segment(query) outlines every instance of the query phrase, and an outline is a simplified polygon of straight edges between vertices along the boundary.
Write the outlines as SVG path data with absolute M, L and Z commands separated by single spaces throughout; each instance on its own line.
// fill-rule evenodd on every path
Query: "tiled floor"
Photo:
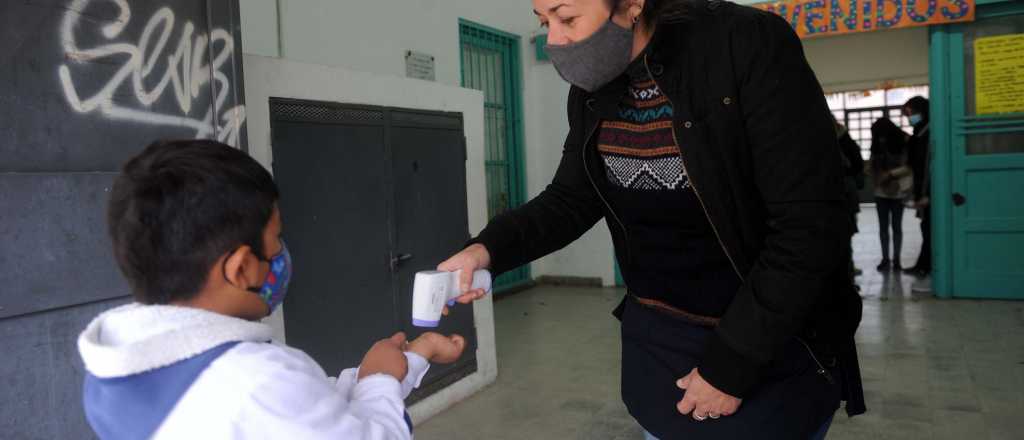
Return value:
M 880 258 L 875 211 L 869 207 L 861 215 L 862 233 L 856 237 L 856 259 L 865 274 L 859 280 L 865 297 L 864 316 L 858 335 L 869 413 L 853 419 L 838 416 L 829 439 L 1024 439 L 1024 302 L 937 300 L 927 293 L 913 292 L 914 277 L 880 274 L 873 268 Z M 617 321 L 608 314 L 622 294 L 618 289 L 539 288 L 496 302 L 499 375 L 496 384 L 417 428 L 418 440 L 507 439 L 642 439 L 641 432 L 627 413 L 619 398 L 619 341 Z M 913 265 L 921 237 L 911 211 L 906 217 L 903 263 Z

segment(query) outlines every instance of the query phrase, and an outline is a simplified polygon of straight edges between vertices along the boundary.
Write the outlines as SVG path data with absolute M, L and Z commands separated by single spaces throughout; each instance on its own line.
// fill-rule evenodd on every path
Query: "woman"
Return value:
M 910 197 L 913 186 L 913 172 L 908 165 L 906 143 L 906 135 L 891 119 L 882 117 L 872 124 L 871 166 L 875 197 L 880 229 L 880 239 L 883 259 L 877 267 L 881 273 L 891 269 L 898 272 L 902 270 L 900 259 L 902 244 L 902 216 L 906 200 Z M 891 237 L 892 254 L 890 254 L 890 224 L 892 231 Z
M 494 218 L 471 245 L 439 266 L 441 270 L 462 270 L 467 276 L 480 267 L 501 273 L 569 245 L 602 218 L 607 220 L 629 293 L 613 314 L 622 320 L 622 397 L 632 415 L 651 435 L 664 439 L 782 438 L 795 439 L 823 435 L 842 395 L 849 398 L 848 413 L 864 411 L 852 336 L 860 317 L 860 299 L 848 282 L 845 240 L 851 227 L 844 200 L 840 154 L 822 90 L 803 56 L 800 41 L 786 22 L 775 15 L 725 2 L 661 0 L 533 0 L 534 13 L 549 30 L 547 51 L 560 75 L 572 84 L 568 100 L 569 129 L 561 162 L 550 186 L 526 204 Z M 459 299 L 464 303 L 479 298 L 483 292 L 471 291 Z
M 907 101 L 902 108 L 902 114 L 907 117 L 913 128 L 913 136 L 909 139 L 907 147 L 909 162 L 914 174 L 913 201 L 919 217 L 923 243 L 916 264 L 905 271 L 919 277 L 926 277 L 932 270 L 931 255 L 930 212 L 930 132 L 929 101 L 921 96 L 915 96 Z

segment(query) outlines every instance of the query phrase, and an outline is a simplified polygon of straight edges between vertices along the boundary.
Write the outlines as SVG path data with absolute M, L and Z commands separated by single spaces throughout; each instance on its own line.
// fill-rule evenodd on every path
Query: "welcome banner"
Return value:
M 801 38 L 835 35 L 960 22 L 974 21 L 975 15 L 975 0 L 782 0 L 755 4 L 751 6 L 778 14 L 790 22 Z

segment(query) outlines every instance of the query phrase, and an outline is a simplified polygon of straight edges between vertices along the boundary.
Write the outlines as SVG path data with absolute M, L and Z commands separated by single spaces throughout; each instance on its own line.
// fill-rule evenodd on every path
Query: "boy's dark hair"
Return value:
M 113 186 L 108 213 L 108 227 L 118 265 L 130 284 L 137 301 L 147 304 L 165 304 L 194 297 L 206 282 L 210 269 L 218 258 L 242 245 L 249 245 L 258 256 L 263 256 L 262 234 L 272 215 L 279 193 L 270 173 L 244 152 L 218 142 L 205 140 L 156 141 L 125 164 Z

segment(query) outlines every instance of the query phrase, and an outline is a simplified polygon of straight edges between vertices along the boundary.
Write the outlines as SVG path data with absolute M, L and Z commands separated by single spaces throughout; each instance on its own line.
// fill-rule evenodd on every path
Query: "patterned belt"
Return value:
M 716 327 L 721 319 L 719 318 L 700 315 L 691 313 L 658 300 L 643 298 L 631 293 L 628 296 L 641 305 L 656 311 L 698 326 L 709 327 Z

